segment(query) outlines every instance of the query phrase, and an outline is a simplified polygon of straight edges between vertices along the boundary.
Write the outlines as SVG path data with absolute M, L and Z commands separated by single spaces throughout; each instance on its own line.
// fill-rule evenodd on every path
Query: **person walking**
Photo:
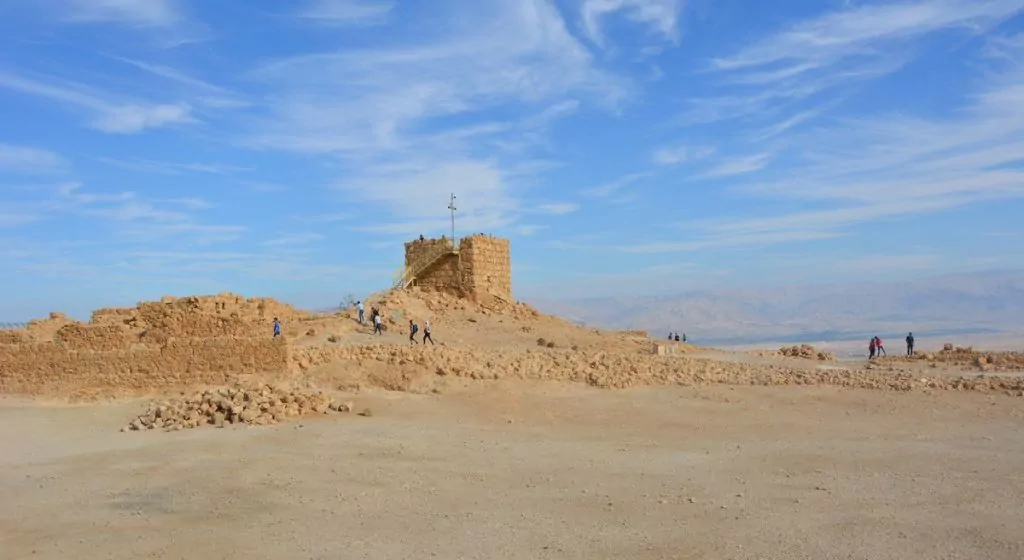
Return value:
M 430 321 L 426 321 L 424 325 L 423 344 L 425 345 L 428 340 L 430 341 L 431 345 L 435 345 L 431 335 L 431 328 Z
M 680 336 L 677 332 L 674 336 L 675 343 L 676 342 L 680 342 Z
M 356 305 L 358 313 L 358 321 L 361 326 L 364 321 L 364 305 L 362 301 L 357 301 Z
M 278 318 L 275 317 L 273 324 L 273 335 L 275 338 L 281 336 L 281 324 Z
M 409 336 L 410 344 L 416 344 L 420 343 L 415 339 L 415 336 L 418 331 L 418 325 L 410 318 L 409 325 L 410 332 Z
M 907 356 L 914 356 L 914 337 L 911 331 L 906 338 L 907 352 Z
M 373 331 L 375 335 L 383 335 L 383 328 L 382 324 L 381 317 L 378 313 L 373 313 L 372 318 L 374 325 L 374 331 Z
M 879 357 L 883 356 L 887 356 L 883 344 L 882 340 L 876 336 L 875 338 L 875 342 L 877 349 L 877 353 Z
M 870 339 L 869 346 L 869 360 L 874 359 L 876 352 L 876 338 L 874 337 Z

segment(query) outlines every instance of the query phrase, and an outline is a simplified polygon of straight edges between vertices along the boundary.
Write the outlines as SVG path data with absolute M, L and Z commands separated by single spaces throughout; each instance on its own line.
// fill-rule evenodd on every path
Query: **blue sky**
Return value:
M 5 0 L 0 12 L 0 320 L 21 320 L 59 308 L 81 316 L 92 308 L 175 294 L 233 292 L 279 297 L 301 305 L 327 305 L 385 287 L 402 260 L 403 240 L 448 231 L 448 192 L 458 195 L 458 233 L 487 232 L 512 238 L 515 291 L 521 297 L 671 292 L 692 288 L 873 280 L 1020 266 L 1024 231 L 1024 0 L 787 1 L 721 0 L 495 0 L 453 1 L 328 0 L 219 2 L 192 0 Z

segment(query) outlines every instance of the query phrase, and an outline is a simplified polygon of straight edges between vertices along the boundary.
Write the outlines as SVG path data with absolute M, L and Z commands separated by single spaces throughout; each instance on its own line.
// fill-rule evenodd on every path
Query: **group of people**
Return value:
M 385 329 L 380 310 L 374 306 L 370 312 L 370 320 L 373 325 L 373 335 L 383 335 Z M 418 344 L 416 337 L 420 329 L 419 325 L 410 319 L 409 324 L 409 336 L 410 344 Z M 425 344 L 429 341 L 433 346 L 435 343 L 431 335 L 431 326 L 429 321 L 425 321 L 423 329 L 422 343 Z M 357 320 L 360 324 L 364 324 L 364 317 L 365 309 L 362 301 L 357 301 L 355 305 L 357 310 L 358 316 Z
M 668 338 L 669 341 L 682 342 L 686 342 L 687 340 L 686 335 L 687 334 L 683 333 L 681 339 L 679 333 L 669 333 Z
M 877 356 L 886 356 L 886 354 L 882 340 L 877 335 L 869 341 L 869 359 L 873 359 Z M 915 340 L 912 332 L 906 336 L 906 356 L 914 356 L 914 344 Z
M 409 324 L 409 335 L 410 345 L 419 343 L 415 337 L 419 330 L 419 325 L 410 319 Z M 432 345 L 435 344 L 431 336 L 431 329 L 430 322 L 426 321 L 424 324 L 422 343 L 425 344 L 429 340 Z
M 371 307 L 370 320 L 373 324 L 374 327 L 373 334 L 378 335 L 383 335 L 384 330 L 384 326 L 379 309 L 376 307 Z M 357 310 L 357 320 L 360 325 L 364 324 L 365 314 L 365 308 L 363 303 L 361 300 L 354 303 Z

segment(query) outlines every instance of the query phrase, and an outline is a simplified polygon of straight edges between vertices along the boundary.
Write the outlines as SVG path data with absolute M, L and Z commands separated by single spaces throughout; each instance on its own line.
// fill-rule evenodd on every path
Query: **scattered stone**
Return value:
M 370 408 L 366 408 L 361 412 L 359 414 L 360 416 L 367 417 L 372 417 L 373 413 L 371 409 Z
M 536 342 L 538 347 L 546 347 L 548 342 L 543 338 L 538 338 Z
M 783 357 L 787 357 L 807 359 L 815 359 L 821 361 L 835 361 L 836 359 L 834 354 L 830 352 L 817 351 L 813 346 L 806 344 L 780 348 L 777 353 Z
M 145 413 L 137 417 L 121 430 L 121 432 L 160 429 L 167 431 L 176 431 L 208 425 L 223 429 L 225 423 L 261 426 L 272 425 L 286 418 L 307 414 L 327 414 L 331 412 L 350 412 L 353 408 L 352 402 L 336 403 L 321 391 L 316 391 L 259 385 L 247 388 L 224 388 L 151 403 Z

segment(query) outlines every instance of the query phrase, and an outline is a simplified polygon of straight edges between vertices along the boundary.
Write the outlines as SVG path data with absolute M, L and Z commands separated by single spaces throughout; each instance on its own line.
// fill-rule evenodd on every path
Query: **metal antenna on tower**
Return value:
M 456 247 L 455 240 L 455 213 L 456 209 L 455 202 L 456 197 L 453 192 L 450 197 L 450 204 L 447 206 L 451 213 L 451 219 L 452 241 L 453 247 Z

